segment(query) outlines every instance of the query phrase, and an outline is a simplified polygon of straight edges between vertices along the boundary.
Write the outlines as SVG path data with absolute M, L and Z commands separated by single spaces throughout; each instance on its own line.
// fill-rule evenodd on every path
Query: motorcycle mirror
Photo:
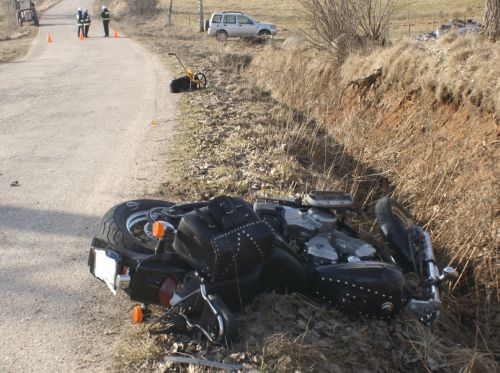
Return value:
M 459 275 L 458 271 L 453 267 L 446 267 L 443 269 L 443 273 L 439 276 L 439 280 L 442 281 L 450 281 L 458 279 Z

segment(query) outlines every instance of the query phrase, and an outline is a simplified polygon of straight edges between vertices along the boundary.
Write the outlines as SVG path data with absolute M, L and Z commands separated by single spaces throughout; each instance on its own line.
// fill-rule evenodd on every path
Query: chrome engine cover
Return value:
M 355 256 L 361 258 L 369 258 L 374 256 L 377 250 L 371 245 L 360 239 L 352 237 L 343 232 L 338 230 L 334 230 L 332 237 L 332 245 L 341 253 L 348 256 Z

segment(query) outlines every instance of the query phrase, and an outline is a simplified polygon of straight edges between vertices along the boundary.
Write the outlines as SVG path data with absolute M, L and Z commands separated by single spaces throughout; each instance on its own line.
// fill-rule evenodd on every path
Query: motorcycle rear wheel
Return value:
M 157 240 L 147 233 L 149 221 L 148 218 L 149 210 L 156 207 L 172 207 L 174 203 L 157 200 L 149 200 L 145 199 L 124 202 L 115 206 L 106 212 L 101 221 L 97 237 L 103 240 L 119 251 L 128 251 L 137 254 L 153 254 Z

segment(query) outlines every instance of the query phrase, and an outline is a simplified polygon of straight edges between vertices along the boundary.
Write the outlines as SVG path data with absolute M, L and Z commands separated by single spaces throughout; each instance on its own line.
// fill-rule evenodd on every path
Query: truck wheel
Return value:
M 260 30 L 258 34 L 257 41 L 263 44 L 270 42 L 271 38 L 271 32 L 268 30 Z
M 218 30 L 215 35 L 216 39 L 220 42 L 224 42 L 226 41 L 228 37 L 228 33 L 226 31 L 222 30 Z

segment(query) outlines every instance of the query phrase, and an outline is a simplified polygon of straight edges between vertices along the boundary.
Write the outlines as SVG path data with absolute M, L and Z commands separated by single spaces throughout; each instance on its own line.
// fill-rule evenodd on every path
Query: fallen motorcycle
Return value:
M 271 291 L 298 292 L 352 315 L 389 320 L 406 308 L 431 327 L 439 315 L 441 303 L 438 284 L 457 277 L 456 270 L 447 266 L 441 274 L 437 267 L 429 233 L 414 223 L 408 211 L 393 199 L 386 197 L 376 203 L 375 212 L 381 231 L 387 242 L 383 248 L 364 238 L 346 222 L 348 212 L 354 210 L 352 196 L 339 192 L 310 192 L 303 199 L 260 198 L 253 206 L 239 198 L 220 196 L 206 202 L 179 204 L 153 200 L 135 200 L 116 205 L 103 216 L 99 232 L 92 242 L 88 262 L 92 274 L 104 282 L 112 292 L 122 289 L 134 300 L 143 304 L 135 310 L 136 321 L 140 321 L 142 312 L 148 312 L 148 305 L 162 305 L 166 312 L 155 321 L 155 325 L 167 325 L 163 331 L 174 325 L 200 330 L 210 341 L 217 343 L 236 336 L 237 327 L 233 313 L 243 308 L 259 294 Z M 419 278 L 418 285 L 407 280 L 408 274 Z

